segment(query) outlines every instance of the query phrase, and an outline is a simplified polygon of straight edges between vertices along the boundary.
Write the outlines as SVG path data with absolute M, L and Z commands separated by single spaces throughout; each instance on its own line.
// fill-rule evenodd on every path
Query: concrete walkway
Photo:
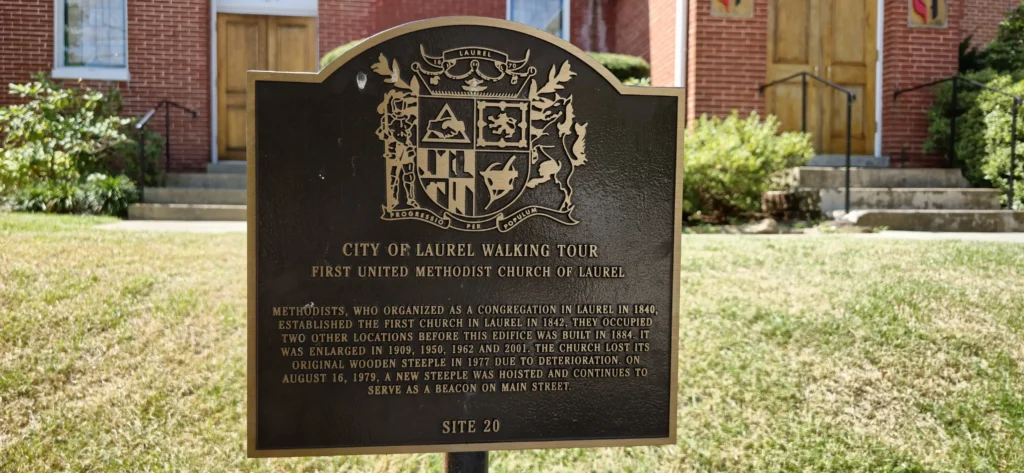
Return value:
M 906 231 L 885 231 L 878 233 L 856 234 L 856 236 L 867 238 L 912 239 L 913 240 L 953 240 L 1024 243 L 1024 233 L 1018 232 L 928 232 Z
M 99 225 L 98 228 L 109 230 L 167 232 L 206 233 L 245 233 L 247 229 L 247 223 L 243 221 L 181 221 L 159 220 L 125 220 L 108 224 Z M 878 239 L 878 238 L 895 239 L 928 240 L 957 240 L 1024 243 L 1024 233 L 938 232 L 885 231 L 878 233 L 849 234 L 856 237 Z M 786 234 L 782 235 L 761 235 L 764 236 L 778 236 L 799 237 L 799 234 Z
M 98 228 L 108 230 L 135 231 L 168 232 L 203 233 L 212 233 L 216 234 L 227 233 L 246 233 L 247 222 L 243 221 L 183 221 L 161 220 L 123 220 L 115 223 L 99 225 Z

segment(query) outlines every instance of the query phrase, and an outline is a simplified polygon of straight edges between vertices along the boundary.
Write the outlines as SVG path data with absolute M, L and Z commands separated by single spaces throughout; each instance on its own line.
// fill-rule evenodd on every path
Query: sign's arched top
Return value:
M 385 30 L 367 38 L 341 55 L 317 73 L 278 72 L 264 71 L 249 71 L 249 81 L 265 81 L 323 82 L 345 64 L 362 53 L 388 41 L 410 33 L 433 28 L 451 26 L 480 26 L 510 30 L 542 40 L 570 54 L 602 76 L 621 94 L 632 95 L 683 96 L 683 88 L 640 87 L 623 85 L 614 75 L 591 56 L 571 43 L 541 30 L 508 20 L 494 18 L 470 16 L 453 16 L 414 21 Z

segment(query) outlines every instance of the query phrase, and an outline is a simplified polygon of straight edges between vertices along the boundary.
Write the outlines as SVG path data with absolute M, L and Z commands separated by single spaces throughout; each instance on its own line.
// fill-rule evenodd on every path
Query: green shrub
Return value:
M 124 175 L 110 176 L 103 174 L 93 174 L 88 177 L 82 189 L 84 200 L 83 210 L 88 213 L 116 216 L 125 216 L 129 205 L 139 201 L 139 193 L 133 181 Z
M 1024 4 L 1021 4 L 1007 13 L 1006 19 L 1001 23 L 996 37 L 988 46 L 985 52 L 985 62 L 987 66 L 1001 72 L 1012 72 L 1024 69 Z
M 623 81 L 623 84 L 629 86 L 642 86 L 647 87 L 651 86 L 651 80 L 648 76 L 644 78 L 630 78 Z
M 985 130 L 984 113 L 976 106 L 981 89 L 973 85 L 961 84 L 958 91 L 957 141 L 955 145 L 956 159 L 950 159 L 951 166 L 962 170 L 966 179 L 974 186 L 983 187 L 990 185 L 981 169 L 985 154 L 984 134 Z M 929 113 L 929 125 L 928 136 L 924 144 L 924 152 L 949 155 L 950 129 L 952 93 L 952 83 L 948 82 L 935 87 L 934 93 L 935 97 Z M 986 83 L 997 77 L 997 73 L 989 69 L 981 71 L 964 74 L 965 78 L 982 83 Z
M 1018 110 L 1016 150 L 1017 154 L 1016 169 L 1014 169 L 1014 186 L 1015 202 L 1006 202 L 1006 194 L 1009 188 L 1011 128 L 1012 122 L 1012 99 L 1001 94 L 986 90 L 978 95 L 978 108 L 984 118 L 984 155 L 980 170 L 987 181 L 1003 192 L 1003 203 L 1012 209 L 1024 209 L 1024 155 L 1024 107 Z M 1001 76 L 990 82 L 990 86 L 1020 97 L 1024 95 L 1024 81 L 1015 81 L 1008 76 Z
M 958 60 L 958 71 L 962 74 L 983 70 L 987 67 L 988 55 L 986 50 L 977 48 L 973 43 L 973 35 L 968 35 L 959 43 Z
M 85 199 L 82 189 L 76 183 L 48 180 L 44 180 L 19 187 L 10 199 L 10 210 L 28 212 L 63 213 L 82 213 Z
M 775 116 L 769 115 L 763 122 L 755 112 L 745 119 L 734 113 L 725 119 L 702 116 L 694 125 L 685 140 L 684 174 L 684 213 L 691 217 L 717 220 L 759 211 L 762 193 L 772 187 L 771 176 L 783 170 L 805 164 L 814 154 L 809 135 L 796 132 L 779 133 L 779 122 Z
M 119 117 L 121 102 L 119 93 L 114 89 L 108 95 L 88 89 L 66 88 L 50 80 L 43 74 L 33 75 L 34 81 L 24 84 L 10 84 L 10 92 L 25 103 L 0 108 L 0 136 L 4 137 L 0 151 L 0 193 L 14 192 L 20 187 L 40 181 L 55 181 L 75 184 L 81 182 L 85 176 L 95 172 L 119 172 L 137 162 L 137 144 L 129 136 L 131 120 Z M 163 140 L 153 139 L 147 149 L 147 158 L 154 161 L 159 155 Z
M 615 76 L 621 81 L 625 81 L 631 78 L 641 79 L 650 77 L 650 64 L 641 57 L 611 53 L 589 52 L 592 57 L 605 67 Z
M 32 181 L 47 180 L 78 182 L 84 175 L 101 169 L 107 157 L 122 143 L 128 139 L 123 130 L 130 121 L 117 116 L 120 106 L 119 97 L 114 93 L 109 98 L 98 92 L 64 88 L 41 75 L 37 75 L 34 82 L 10 85 L 12 95 L 28 101 L 22 105 L 13 105 L 0 109 L 0 134 L 4 135 L 3 151 L 0 155 L 0 182 L 9 187 L 17 187 Z
M 45 180 L 32 183 L 23 186 L 13 193 L 9 203 L 11 210 L 30 212 L 63 213 L 84 213 L 117 216 L 125 216 L 129 205 L 139 200 L 139 193 L 134 183 L 124 175 L 115 176 L 97 173 L 89 175 L 82 184 L 63 181 Z
M 159 186 L 164 184 L 164 170 L 160 163 L 165 143 L 163 136 L 147 127 L 144 131 L 145 137 L 145 150 L 143 155 L 146 165 L 144 178 L 146 186 Z M 138 132 L 134 130 L 134 124 L 138 121 L 134 118 L 131 123 L 133 132 L 132 139 L 126 141 L 118 148 L 118 152 L 108 161 L 107 173 L 118 175 L 123 174 L 129 177 L 134 181 L 139 181 L 139 161 L 138 148 L 139 144 L 137 140 Z
M 337 47 L 324 55 L 320 60 L 320 68 L 322 69 L 327 67 L 332 62 L 346 52 L 364 40 L 362 39 L 358 39 Z

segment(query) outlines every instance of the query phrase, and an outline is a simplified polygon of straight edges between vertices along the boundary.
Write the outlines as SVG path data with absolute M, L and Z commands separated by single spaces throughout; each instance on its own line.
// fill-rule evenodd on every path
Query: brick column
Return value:
M 711 16 L 711 0 L 690 0 L 687 87 L 688 123 L 703 114 L 725 116 L 735 109 L 744 115 L 752 111 L 764 114 L 765 100 L 756 88 L 765 81 L 767 74 L 767 34 L 768 0 L 757 0 L 754 5 L 754 16 L 750 18 L 719 18 Z
M 933 93 L 927 89 L 900 96 L 899 101 L 893 102 L 893 91 L 953 75 L 957 70 L 958 47 L 961 36 L 961 20 L 963 16 L 963 0 L 948 0 L 948 23 L 946 28 L 909 28 L 909 2 L 905 0 L 885 1 L 883 63 L 883 83 L 880 87 L 883 113 L 882 134 L 882 154 L 891 156 L 894 166 L 898 164 L 903 149 L 907 150 L 908 166 L 923 167 L 945 164 L 945 159 L 940 156 L 925 156 L 922 149 L 923 142 L 927 136 L 928 122 L 927 112 L 933 101 Z
M 652 68 L 651 77 L 653 86 L 673 86 L 675 77 L 675 50 L 683 46 L 676 43 L 676 0 L 649 0 L 649 29 L 651 33 L 650 44 L 650 60 Z

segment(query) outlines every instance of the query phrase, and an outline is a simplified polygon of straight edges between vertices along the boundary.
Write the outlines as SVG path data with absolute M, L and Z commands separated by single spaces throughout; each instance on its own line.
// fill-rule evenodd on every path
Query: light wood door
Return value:
M 218 147 L 218 157 L 222 160 L 246 160 L 246 70 L 302 71 L 316 72 L 317 56 L 316 18 L 218 14 L 217 33 Z
M 876 18 L 876 0 L 822 0 L 827 7 L 822 9 L 822 62 L 825 78 L 855 93 L 857 98 L 852 104 L 850 121 L 852 154 L 873 154 L 875 122 Z M 847 124 L 847 95 L 833 89 L 824 90 L 823 115 L 826 119 L 823 123 L 822 144 L 824 153 L 845 153 Z
M 853 154 L 870 154 L 873 148 L 875 95 L 875 0 L 770 0 L 769 19 L 767 80 L 771 82 L 799 72 L 809 72 L 856 92 L 857 98 L 853 105 L 851 125 L 851 150 Z M 806 114 L 806 129 L 811 134 L 816 152 L 825 154 L 845 154 L 846 123 L 846 95 L 810 79 L 807 83 Z M 765 91 L 767 112 L 778 116 L 785 131 L 801 131 L 803 112 L 801 107 L 802 83 L 798 78 L 773 87 Z
M 769 11 L 768 76 L 766 81 L 771 82 L 802 72 L 819 75 L 821 59 L 820 22 L 820 0 L 771 0 Z M 803 127 L 804 110 L 802 106 L 803 83 L 798 77 L 771 87 L 765 91 L 767 112 L 778 116 L 783 131 L 800 131 Z M 812 134 L 816 149 L 820 148 L 819 138 L 821 109 L 818 88 L 813 84 L 813 80 L 808 80 L 806 104 L 806 130 Z

